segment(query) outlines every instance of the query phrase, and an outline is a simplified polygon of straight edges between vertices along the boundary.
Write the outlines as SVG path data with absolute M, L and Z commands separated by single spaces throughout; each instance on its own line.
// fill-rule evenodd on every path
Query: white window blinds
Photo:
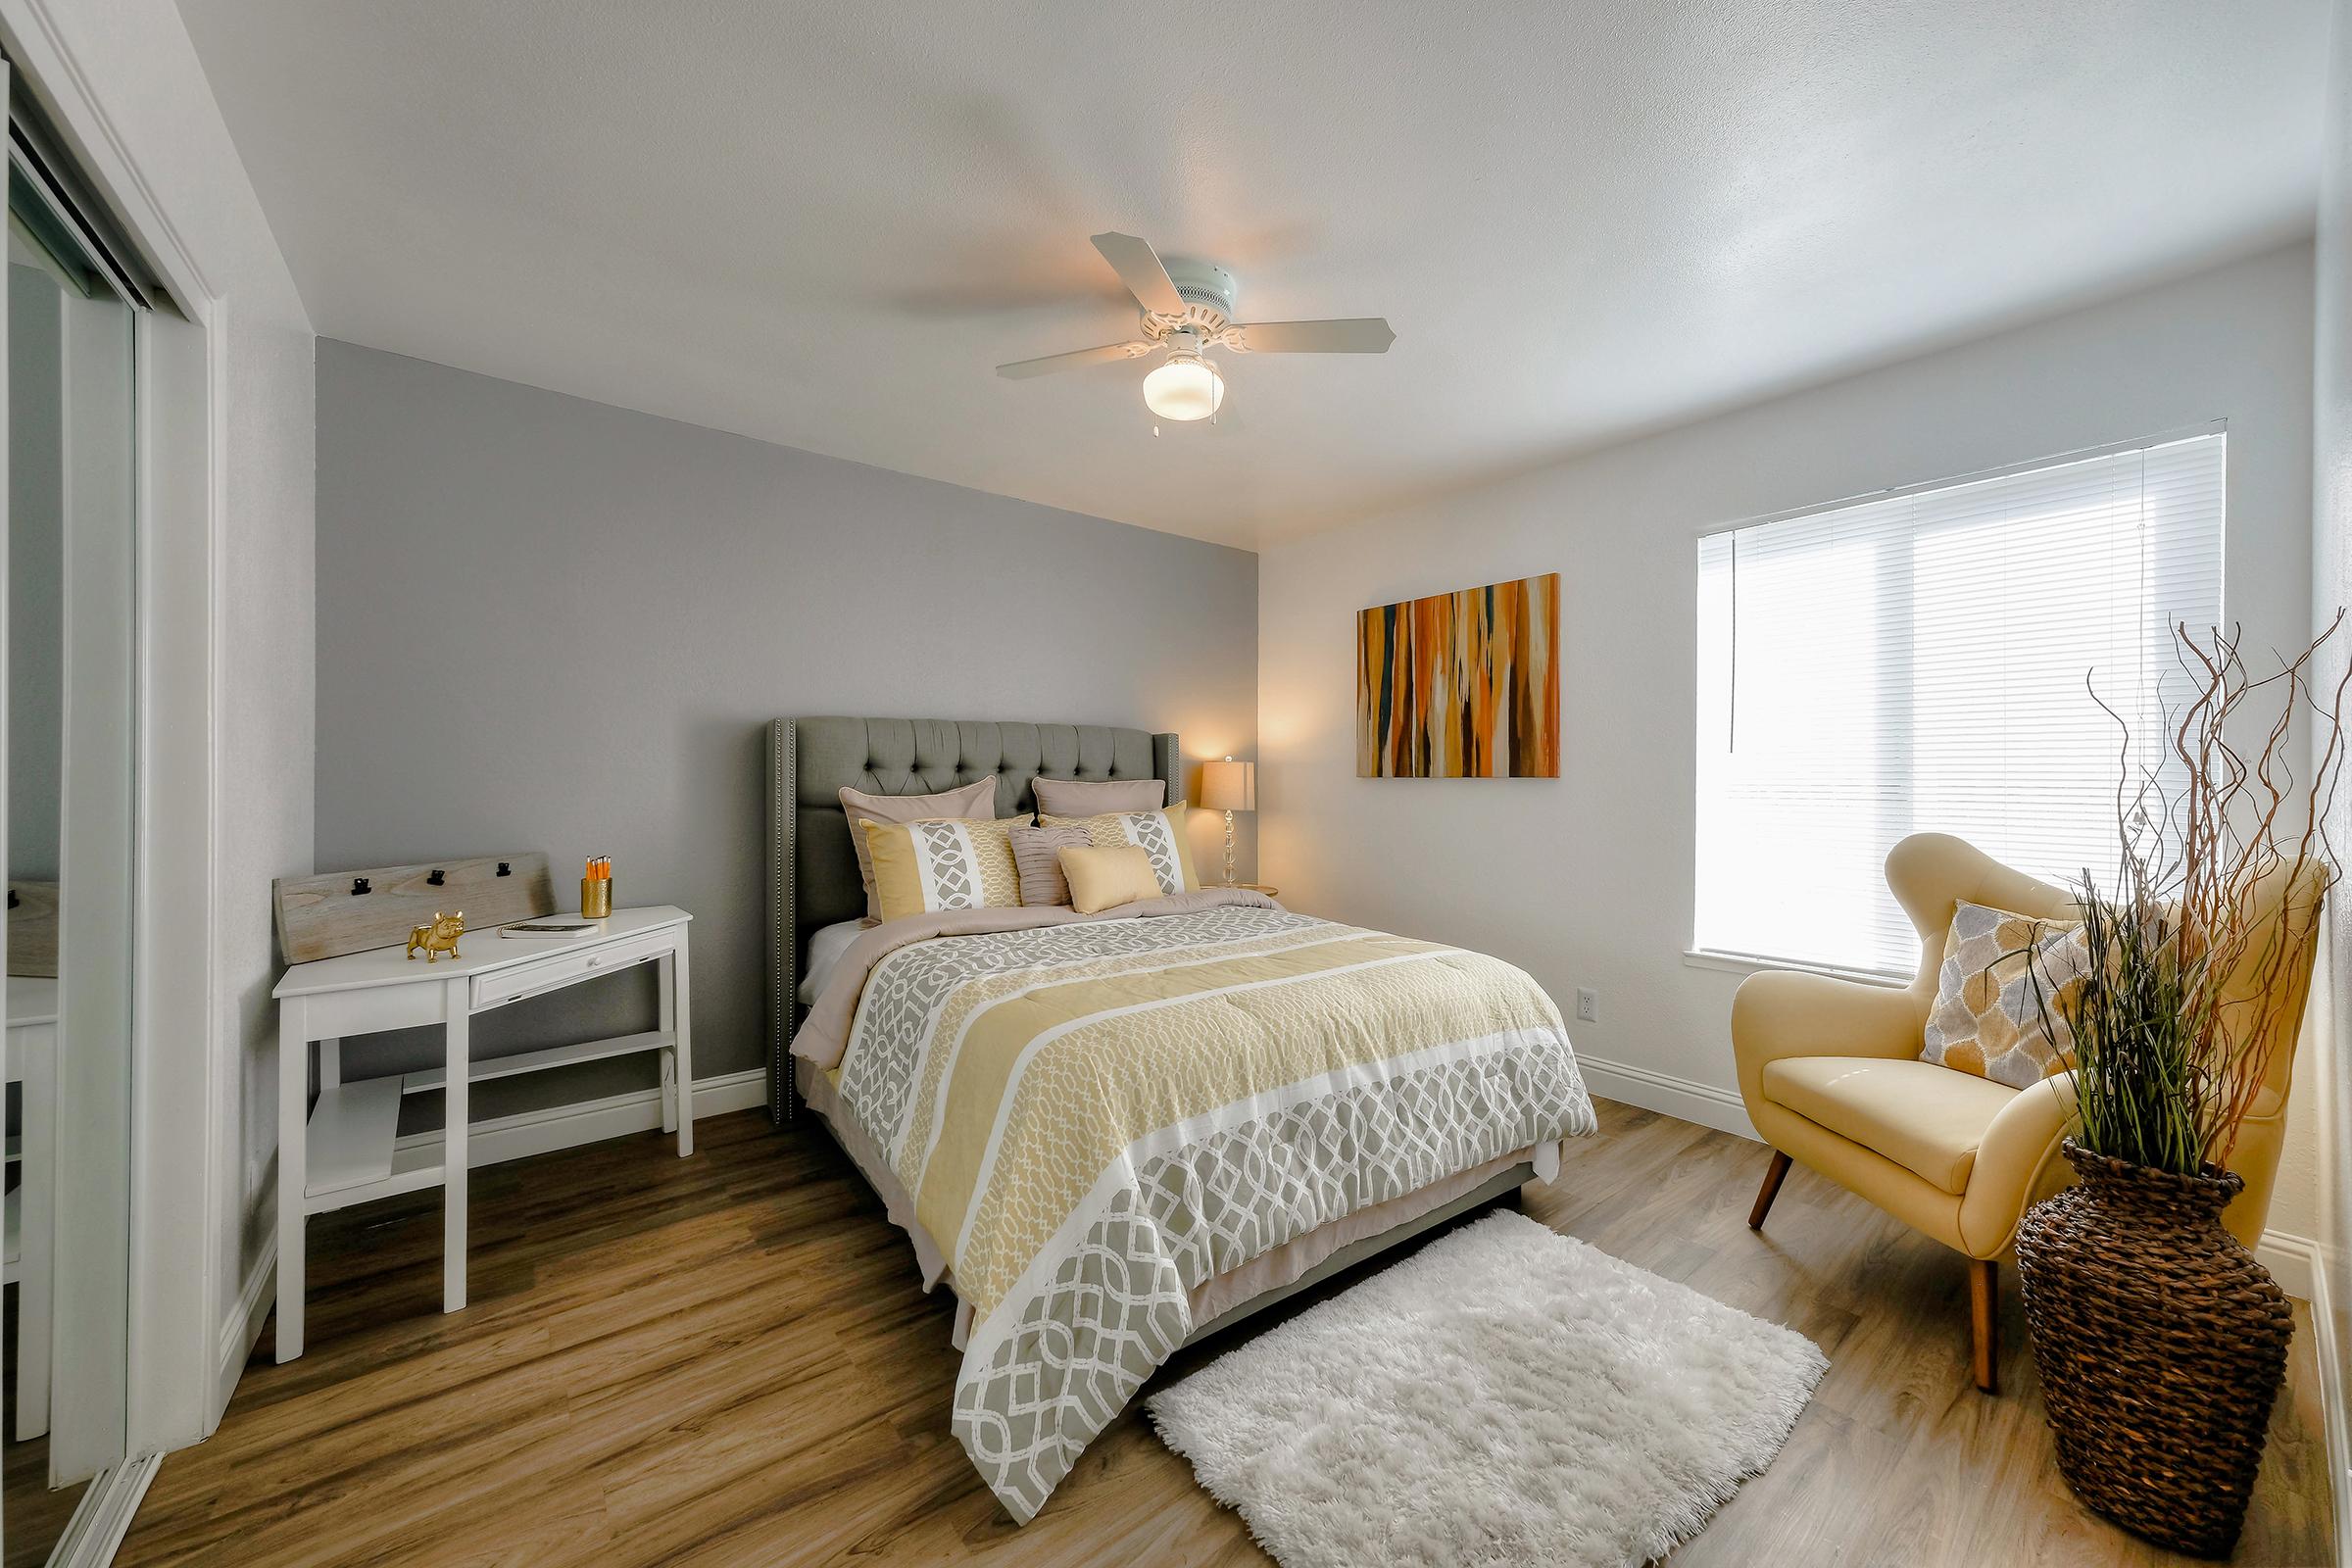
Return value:
M 2120 730 L 2093 703 L 2085 680 L 2130 722 L 2136 765 L 2164 768 L 2168 757 L 2157 713 L 2182 690 L 2171 627 L 2211 628 L 2221 612 L 2226 436 L 2216 433 L 2072 460 L 1734 529 L 1699 540 L 1695 948 L 1705 952 L 1906 975 L 1918 962 L 1918 938 L 1882 878 L 1886 851 L 1911 831 L 1947 831 L 2036 876 L 2072 883 L 2087 869 L 2107 882 L 2113 873 Z

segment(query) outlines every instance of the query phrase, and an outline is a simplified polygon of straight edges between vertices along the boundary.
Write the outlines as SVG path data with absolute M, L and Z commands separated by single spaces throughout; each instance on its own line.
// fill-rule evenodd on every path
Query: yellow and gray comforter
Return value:
M 839 1045 L 841 1099 L 914 1197 L 921 1225 L 945 1250 L 973 1322 L 955 1396 L 954 1429 L 988 1484 L 1017 1519 L 1030 1519 L 1091 1440 L 1190 1332 L 1188 1290 L 1323 1224 L 1531 1145 L 1592 1131 L 1594 1120 L 1556 1007 L 1528 975 L 1493 957 L 1292 914 L 1251 896 L 1187 897 L 1181 913 L 1051 924 L 877 946 Z

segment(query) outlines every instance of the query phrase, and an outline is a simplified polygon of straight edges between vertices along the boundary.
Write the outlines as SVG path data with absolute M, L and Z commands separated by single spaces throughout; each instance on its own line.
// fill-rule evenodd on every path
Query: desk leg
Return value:
M 444 1312 L 457 1312 L 466 1305 L 466 1219 L 468 1165 L 469 1069 L 469 985 L 466 979 L 446 981 L 445 1000 Z
M 662 1129 L 666 1134 L 678 1131 L 680 1115 L 680 1087 L 676 1066 L 676 1053 L 673 1045 L 660 1053 Z M 664 954 L 657 958 L 658 1029 L 664 1034 L 673 1034 L 675 1027 L 673 954 Z
M 665 1008 L 671 1015 L 674 1044 L 676 1093 L 678 1104 L 677 1133 L 679 1157 L 687 1157 L 693 1152 L 694 1091 L 691 1047 L 689 956 L 687 934 L 681 927 L 674 952 L 666 961 L 663 990 Z
M 309 1045 L 304 998 L 290 997 L 280 1002 L 278 1052 L 279 1089 L 275 1359 L 282 1364 L 303 1354 L 305 1273 Z

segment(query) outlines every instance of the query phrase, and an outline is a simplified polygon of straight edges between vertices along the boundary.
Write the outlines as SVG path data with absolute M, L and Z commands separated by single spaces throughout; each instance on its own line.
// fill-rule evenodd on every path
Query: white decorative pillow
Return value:
M 1107 813 L 1084 817 L 1040 816 L 1042 826 L 1077 828 L 1085 832 L 1091 845 L 1098 847 L 1139 846 L 1148 853 L 1161 893 L 1171 895 L 1200 888 L 1201 884 L 1194 867 L 1186 830 L 1187 804 L 1181 802 L 1157 811 Z
M 1926 1029 L 1922 1059 L 2024 1090 L 2071 1066 L 2074 1041 L 2067 1014 L 2090 964 L 2082 923 L 2038 918 L 1964 902 L 1958 903 L 1939 972 L 1937 994 Z

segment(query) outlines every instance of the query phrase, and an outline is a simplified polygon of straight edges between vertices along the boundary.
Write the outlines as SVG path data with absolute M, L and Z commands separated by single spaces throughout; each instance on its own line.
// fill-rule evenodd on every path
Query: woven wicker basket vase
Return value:
M 2236 1543 L 2262 1453 L 2270 1412 L 2282 1380 L 2292 1322 L 2287 1299 L 2265 1268 L 2219 1223 L 2222 1210 L 2243 1186 L 2235 1174 L 2214 1171 L 2186 1178 L 2091 1152 L 2067 1140 L 2063 1150 L 2082 1183 L 2030 1209 L 2018 1226 L 2016 1248 L 2032 1340 L 2062 1472 L 2083 1502 L 2124 1527 L 2169 1547 L 2206 1556 L 2226 1556 Z

